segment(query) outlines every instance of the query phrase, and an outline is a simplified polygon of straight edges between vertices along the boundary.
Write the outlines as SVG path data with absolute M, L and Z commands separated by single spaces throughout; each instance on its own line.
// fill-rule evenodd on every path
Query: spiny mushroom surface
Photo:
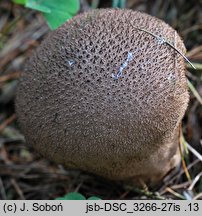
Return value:
M 179 163 L 180 159 L 178 148 L 180 123 L 185 112 L 189 98 L 186 83 L 184 59 L 172 48 L 162 41 L 136 28 L 145 29 L 167 40 L 183 53 L 185 53 L 185 48 L 181 39 L 174 29 L 162 21 L 144 13 L 129 10 L 111 9 L 101 9 L 91 11 L 77 16 L 49 34 L 36 51 L 26 65 L 18 88 L 16 100 L 16 110 L 20 125 L 27 142 L 33 146 L 42 154 L 52 160 L 69 168 L 76 168 L 112 179 L 125 179 L 132 178 L 153 181 L 161 179 L 165 174 Z

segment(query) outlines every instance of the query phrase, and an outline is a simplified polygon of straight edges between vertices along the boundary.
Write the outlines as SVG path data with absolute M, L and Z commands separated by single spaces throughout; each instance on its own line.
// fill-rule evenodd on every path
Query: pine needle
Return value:
M 190 144 L 186 142 L 187 147 L 189 151 L 191 151 L 202 163 L 202 155 L 193 148 Z
M 180 194 L 171 189 L 172 188 L 167 187 L 166 190 L 166 191 L 170 193 L 176 197 L 181 199 L 184 200 L 185 199 L 184 196 L 183 196 Z
M 180 142 L 183 146 L 186 154 L 188 155 L 189 151 L 188 153 L 187 143 L 183 135 L 182 131 L 181 129 Z
M 196 69 L 197 70 L 202 70 L 202 64 L 200 63 L 192 63 Z M 187 62 L 187 65 L 185 65 L 189 68 L 192 68 Z
M 202 98 L 201 97 L 191 82 L 187 79 L 187 82 L 190 89 L 193 94 L 201 105 L 202 105 Z
M 186 176 L 189 181 L 191 180 L 191 177 L 187 168 L 184 156 L 183 154 L 182 145 L 187 146 L 184 144 L 187 144 L 183 136 L 182 131 L 181 129 L 180 131 L 180 139 L 179 148 L 181 157 L 182 165 L 184 171 Z M 185 148 L 186 150 L 186 147 Z
M 202 176 L 202 172 L 200 172 L 193 180 L 190 186 L 189 186 L 188 190 L 193 190 L 193 189 L 196 184 L 200 179 Z
M 133 27 L 134 28 L 138 30 L 142 31 L 151 35 L 161 42 L 162 44 L 165 43 L 171 47 L 172 48 L 184 58 L 192 67 L 192 68 L 196 69 L 195 67 L 184 54 L 169 42 L 163 38 L 153 33 L 142 28 L 139 28 L 134 26 L 130 23 Z

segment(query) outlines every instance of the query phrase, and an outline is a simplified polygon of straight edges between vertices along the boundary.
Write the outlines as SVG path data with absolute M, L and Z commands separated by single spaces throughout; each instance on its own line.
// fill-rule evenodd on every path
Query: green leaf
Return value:
M 202 192 L 202 177 L 200 180 L 199 187 L 199 191 Z
M 94 196 L 92 196 L 87 199 L 89 200 L 101 200 L 101 198 Z
M 19 4 L 25 5 L 27 1 L 28 0 L 13 0 L 14 3 Z
M 56 198 L 56 200 L 86 200 L 86 199 L 82 194 L 75 192 L 71 192 L 67 194 L 63 197 Z
M 26 7 L 37 10 L 41 12 L 43 12 L 43 14 L 48 24 L 51 29 L 55 29 L 61 25 L 69 19 L 73 17 L 78 11 L 80 6 L 80 4 L 79 0 L 27 0 Z
M 68 200 L 86 200 L 86 199 L 82 194 L 75 192 L 72 192 L 68 193 L 66 196 L 65 194 L 65 199 Z
M 112 3 L 112 7 L 116 8 L 115 7 L 121 8 L 125 8 L 126 2 L 125 0 L 113 0 Z
M 42 12 L 49 13 L 51 13 L 51 9 L 44 4 L 43 1 L 37 0 L 28 0 L 26 4 L 26 7 L 29 8 Z
M 72 18 L 73 16 L 67 13 L 67 12 L 63 14 L 61 13 L 63 12 L 55 12 L 55 14 L 53 17 L 52 13 L 43 13 L 43 15 L 45 18 L 50 28 L 53 30 L 57 28 L 68 20 Z
M 54 200 L 67 200 L 63 197 L 59 197 Z

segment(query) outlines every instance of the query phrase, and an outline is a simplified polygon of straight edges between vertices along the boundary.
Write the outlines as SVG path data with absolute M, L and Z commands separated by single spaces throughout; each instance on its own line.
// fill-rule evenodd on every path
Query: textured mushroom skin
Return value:
M 111 9 L 102 9 L 91 11 L 75 17 L 56 30 L 50 33 L 27 63 L 19 84 L 16 99 L 16 110 L 20 126 L 28 143 L 32 145 L 43 155 L 69 168 L 76 168 L 112 179 L 123 179 L 132 178 L 153 181 L 161 179 L 165 174 L 179 163 L 180 159 L 178 148 L 179 140 L 179 126 L 186 109 L 189 98 L 186 82 L 184 61 L 182 57 L 170 47 L 148 34 L 133 27 L 143 28 L 166 39 L 177 47 L 181 52 L 185 53 L 184 44 L 175 30 L 162 21 L 144 13 L 129 10 Z M 121 71 L 121 75 L 116 80 L 112 74 L 116 75 Z

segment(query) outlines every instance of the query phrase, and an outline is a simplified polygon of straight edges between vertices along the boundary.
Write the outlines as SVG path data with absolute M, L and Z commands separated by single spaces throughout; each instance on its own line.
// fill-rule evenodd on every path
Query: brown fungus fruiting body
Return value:
M 167 40 L 183 53 L 185 53 L 184 44 L 175 30 L 162 21 L 144 13 L 129 10 L 111 9 L 101 9 L 88 12 L 75 17 L 56 30 L 50 33 L 27 63 L 18 88 L 16 102 L 16 109 L 21 129 L 27 141 L 42 154 L 52 160 L 69 168 L 76 168 L 112 179 L 125 179 L 132 178 L 153 181 L 160 179 L 180 162 L 178 146 L 179 142 L 179 128 L 189 100 L 185 74 L 185 67 L 183 57 L 163 41 L 134 27 L 145 29 Z

